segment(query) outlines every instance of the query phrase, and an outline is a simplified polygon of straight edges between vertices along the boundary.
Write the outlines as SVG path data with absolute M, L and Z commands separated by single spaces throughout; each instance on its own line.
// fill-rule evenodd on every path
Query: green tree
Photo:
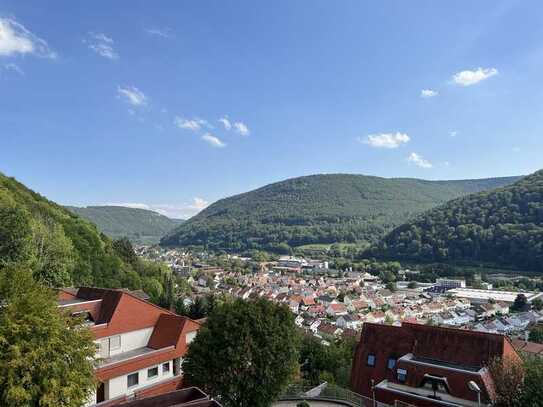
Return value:
M 93 362 L 96 351 L 90 332 L 81 326 L 80 320 L 61 313 L 57 306 L 54 293 L 33 279 L 31 270 L 13 265 L 3 268 L 0 272 L 0 347 L 0 405 L 14 407 L 32 406 L 49 407 L 79 407 L 85 402 L 94 386 L 93 371 Z
M 501 407 L 519 407 L 523 406 L 522 401 L 523 385 L 525 372 L 524 367 L 522 362 L 518 360 L 510 358 L 495 358 L 490 363 L 488 368 L 495 384 L 496 398 L 494 405 Z
M 537 356 L 525 357 L 524 366 L 525 371 L 523 387 L 521 399 L 521 405 L 528 407 L 539 407 L 543 406 L 543 386 L 541 385 L 543 382 L 543 359 Z
M 73 246 L 70 240 L 66 236 L 62 228 L 59 224 L 45 220 L 34 222 L 32 229 L 32 240 L 33 262 L 32 267 L 35 278 L 50 287 L 63 287 L 68 286 L 72 283 L 71 274 L 75 265 L 73 254 Z
M 543 343 L 543 326 L 539 325 L 537 325 L 530 331 L 529 336 L 529 341 L 540 343 Z
M 540 311 L 543 310 L 543 301 L 541 298 L 537 298 L 532 301 L 532 308 L 536 310 L 536 311 Z
M 237 299 L 217 306 L 190 346 L 183 363 L 183 370 L 188 384 L 198 386 L 212 395 L 219 398 L 226 407 L 265 407 L 278 397 L 295 373 L 297 366 L 297 354 L 298 334 L 295 327 L 293 315 L 285 305 L 277 305 L 264 299 L 248 301 Z
M 29 213 L 24 209 L 16 204 L 10 197 L 6 195 L 0 189 L 0 266 L 12 262 L 20 262 L 29 260 L 31 252 L 31 225 Z
M 519 312 L 526 311 L 529 307 L 526 296 L 524 294 L 520 293 L 521 294 L 518 294 L 514 301 L 514 302 L 511 307 L 511 310 L 514 311 Z

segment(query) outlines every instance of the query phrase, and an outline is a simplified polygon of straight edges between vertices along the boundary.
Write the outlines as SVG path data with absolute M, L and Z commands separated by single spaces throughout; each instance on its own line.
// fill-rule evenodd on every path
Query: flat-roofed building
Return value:
M 490 301 L 500 302 L 504 302 L 508 304 L 512 304 L 520 292 L 518 292 L 477 289 L 463 288 L 457 288 L 446 291 L 450 294 L 455 297 L 469 300 L 471 303 L 476 304 L 486 303 Z M 543 293 L 531 292 L 521 292 L 526 296 L 528 303 L 530 303 L 537 298 L 543 298 Z
M 464 288 L 466 287 L 466 283 L 464 279 L 441 278 L 439 278 L 437 279 L 436 280 L 436 284 L 441 287 L 449 289 L 458 288 Z

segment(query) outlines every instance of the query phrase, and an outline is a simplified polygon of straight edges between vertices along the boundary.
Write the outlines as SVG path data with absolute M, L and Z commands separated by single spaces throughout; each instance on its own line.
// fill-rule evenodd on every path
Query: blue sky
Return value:
M 290 177 L 318 173 L 355 173 L 394 177 L 414 177 L 430 179 L 455 179 L 526 174 L 543 167 L 543 4 L 539 1 L 290 1 L 95 1 L 89 2 L 0 0 L 0 170 L 59 203 L 78 205 L 120 203 L 157 209 L 171 216 L 187 217 L 217 199 Z

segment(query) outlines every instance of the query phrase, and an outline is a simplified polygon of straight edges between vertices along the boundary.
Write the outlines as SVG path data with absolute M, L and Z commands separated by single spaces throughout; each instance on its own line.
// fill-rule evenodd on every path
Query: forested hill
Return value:
M 403 225 L 392 231 L 371 254 L 390 258 L 423 261 L 472 261 L 514 266 L 523 269 L 543 271 L 543 170 L 524 178 L 512 185 L 488 192 L 482 192 L 451 201 L 422 215 L 416 220 Z
M 218 201 L 168 234 L 161 240 L 161 244 L 167 246 L 205 245 L 210 248 L 236 251 L 248 249 L 262 249 L 279 252 L 288 251 L 289 247 L 313 243 L 376 241 L 395 226 L 405 222 L 413 216 L 454 198 L 470 193 L 504 186 L 516 181 L 519 177 L 453 181 L 429 181 L 413 179 L 388 179 L 370 176 L 337 174 L 333 175 L 315 175 L 296 178 L 268 185 L 262 188 Z
M 67 206 L 69 210 L 96 224 L 99 230 L 110 237 L 115 238 L 127 237 L 134 243 L 154 244 L 159 242 L 160 238 L 170 231 L 176 226 L 182 223 L 182 220 L 172 219 L 150 210 L 117 206 L 97 206 L 79 207 Z
M 27 188 L 19 182 L 0 173 L 0 269 L 5 266 L 20 266 L 31 270 L 36 279 L 51 287 L 72 286 L 124 287 L 132 289 L 144 289 L 149 293 L 159 292 L 162 288 L 162 270 L 159 265 L 145 263 L 136 257 L 127 241 L 113 241 L 98 231 L 95 225 Z

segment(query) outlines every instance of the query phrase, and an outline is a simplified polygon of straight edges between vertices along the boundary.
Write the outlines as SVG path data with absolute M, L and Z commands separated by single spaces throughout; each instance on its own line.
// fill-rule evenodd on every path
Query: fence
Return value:
M 392 407 L 388 405 L 374 400 L 351 391 L 325 382 L 316 387 L 310 387 L 294 385 L 289 387 L 279 398 L 280 401 L 289 400 L 315 400 L 335 402 L 339 404 L 355 407 Z

